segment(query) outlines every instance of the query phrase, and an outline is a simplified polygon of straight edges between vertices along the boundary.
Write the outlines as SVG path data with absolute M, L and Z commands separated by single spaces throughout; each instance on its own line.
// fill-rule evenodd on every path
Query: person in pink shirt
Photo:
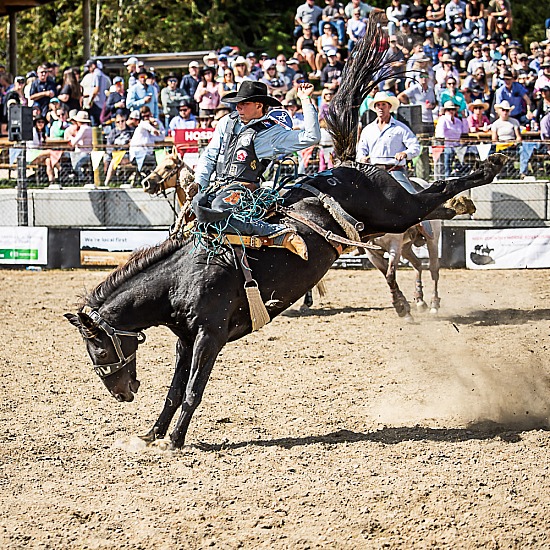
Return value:
M 75 173 L 80 181 L 86 180 L 85 166 L 91 162 L 90 154 L 92 150 L 92 128 L 90 124 L 90 119 L 87 111 L 79 111 L 72 119 L 77 127 L 76 133 L 72 136 L 70 136 L 68 140 L 74 151 L 71 157 Z
M 469 132 L 474 133 L 488 131 L 490 124 L 489 118 L 484 113 L 489 109 L 489 105 L 480 99 L 477 99 L 468 105 L 468 110 L 472 113 L 467 118 Z
M 221 100 L 218 88 L 218 84 L 215 80 L 216 69 L 207 66 L 202 72 L 201 77 L 201 81 L 196 90 L 194 97 L 199 106 L 199 116 L 201 117 L 214 116 L 215 110 L 219 105 Z
M 435 131 L 435 137 L 444 140 L 444 161 L 445 177 L 447 178 L 451 176 L 453 162 L 455 158 L 455 153 L 454 148 L 460 145 L 460 138 L 464 131 L 464 124 L 462 120 L 457 117 L 457 105 L 451 100 L 445 102 L 442 109 L 444 114 L 439 117 Z

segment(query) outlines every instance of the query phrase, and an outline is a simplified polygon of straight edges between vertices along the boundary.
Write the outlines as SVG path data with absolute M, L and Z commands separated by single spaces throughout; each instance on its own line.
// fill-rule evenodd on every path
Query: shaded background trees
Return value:
M 280 51 L 291 55 L 293 21 L 296 7 L 303 0 L 172 0 L 169 4 L 156 0 L 92 0 L 92 28 L 91 47 L 93 55 L 116 55 L 171 52 L 219 48 L 224 45 L 238 46 L 242 49 L 266 50 L 274 54 Z M 34 68 L 43 60 L 55 61 L 62 66 L 83 63 L 82 35 L 82 0 L 58 0 L 45 6 L 22 12 L 18 16 L 18 64 L 22 71 Z M 544 38 L 544 18 L 550 14 L 540 13 L 540 5 L 535 9 L 535 0 L 512 2 L 515 21 L 514 37 L 526 43 L 531 40 Z M 6 17 L 0 27 L 0 60 L 6 59 Z M 372 0 L 372 4 L 384 8 L 390 3 L 383 0 Z

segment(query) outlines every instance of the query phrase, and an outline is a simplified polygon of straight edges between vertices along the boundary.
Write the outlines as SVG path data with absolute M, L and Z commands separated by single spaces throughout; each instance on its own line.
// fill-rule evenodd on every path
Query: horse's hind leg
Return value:
M 310 290 L 308 290 L 304 296 L 304 300 L 302 306 L 300 307 L 300 311 L 303 312 L 307 312 L 313 305 L 313 292 L 311 288 Z
M 435 238 L 428 240 L 427 245 L 429 256 L 429 268 L 434 287 L 432 298 L 430 304 L 430 313 L 437 314 L 440 307 L 440 298 L 438 292 L 438 287 L 440 267 L 439 254 L 439 242 L 441 231 L 441 224 L 436 222 L 432 222 L 432 226 Z
M 195 340 L 193 347 L 193 352 L 189 377 L 183 398 L 181 413 L 170 436 L 172 444 L 175 448 L 181 448 L 184 444 L 187 431 L 194 412 L 200 403 L 213 366 L 220 351 L 227 341 L 227 338 L 222 338 L 217 330 L 215 331 L 208 327 L 202 327 Z
M 366 251 L 370 261 L 384 276 L 389 287 L 392 297 L 392 304 L 398 315 L 408 320 L 413 320 L 410 311 L 410 305 L 398 286 L 396 279 L 396 274 L 397 262 L 399 261 L 401 248 L 399 245 L 399 254 L 396 255 L 395 251 L 389 251 L 389 260 L 386 260 L 383 256 L 368 250 Z
M 418 310 L 426 310 L 428 307 L 424 299 L 422 276 L 423 269 L 421 260 L 418 257 L 412 250 L 412 243 L 405 246 L 402 252 L 403 257 L 408 260 L 415 271 L 416 276 L 415 283 L 415 290 L 414 299 Z
M 176 345 L 176 362 L 174 375 L 162 410 L 160 415 L 153 428 L 141 438 L 148 442 L 163 438 L 166 434 L 176 411 L 181 405 L 183 398 L 183 391 L 190 373 L 191 361 L 191 351 L 192 347 L 179 339 Z

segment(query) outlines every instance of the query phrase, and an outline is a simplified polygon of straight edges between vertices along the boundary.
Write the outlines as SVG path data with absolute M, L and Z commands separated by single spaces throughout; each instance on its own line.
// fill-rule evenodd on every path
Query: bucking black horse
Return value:
M 145 338 L 143 331 L 152 326 L 165 325 L 177 336 L 175 372 L 160 416 L 145 438 L 150 441 L 165 437 L 176 412 L 181 406 L 181 411 L 169 438 L 174 448 L 182 448 L 193 413 L 199 404 L 218 354 L 227 342 L 236 340 L 252 332 L 252 323 L 244 285 L 245 279 L 231 249 L 213 257 L 206 252 L 195 248 L 191 240 L 170 239 L 159 245 L 136 252 L 126 264 L 116 269 L 85 298 L 77 314 L 65 314 L 70 322 L 80 329 L 96 371 L 112 395 L 119 401 L 132 401 L 139 387 L 136 372 L 136 354 L 138 346 Z M 416 195 L 409 194 L 387 173 L 375 167 L 353 162 L 358 125 L 357 106 L 379 79 L 387 41 L 373 17 L 363 40 L 355 49 L 346 70 L 340 91 L 329 114 L 329 125 L 341 164 L 329 173 L 318 174 L 306 181 L 315 194 L 302 186 L 292 188 L 284 197 L 285 213 L 279 212 L 273 219 L 274 224 L 282 221 L 295 228 L 307 243 L 310 258 L 306 261 L 282 248 L 247 249 L 248 262 L 272 320 L 301 297 L 320 280 L 333 264 L 341 250 L 333 240 L 333 236 L 346 238 L 346 232 L 340 216 L 322 200 L 324 194 L 335 200 L 346 213 L 346 218 L 357 220 L 361 237 L 385 233 L 400 233 L 424 219 L 449 218 L 456 214 L 451 206 L 443 204 L 465 190 L 490 183 L 502 168 L 505 157 L 497 154 L 489 157 L 483 165 L 468 176 L 446 181 L 439 181 Z

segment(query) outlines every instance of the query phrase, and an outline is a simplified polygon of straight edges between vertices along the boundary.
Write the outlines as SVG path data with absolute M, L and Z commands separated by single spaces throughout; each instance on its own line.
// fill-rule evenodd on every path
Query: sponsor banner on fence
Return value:
M 195 129 L 178 129 L 174 131 L 174 143 L 177 149 L 183 153 L 194 153 L 198 152 L 198 146 L 199 140 L 205 140 L 209 142 L 213 138 L 214 128 L 197 128 Z
M 544 227 L 540 228 L 528 228 L 473 230 L 465 230 L 465 238 L 466 266 L 470 269 L 506 269 L 529 268 L 550 268 L 550 228 Z
M 162 230 L 152 231 L 120 231 L 82 230 L 80 233 L 80 257 L 81 265 L 86 266 L 116 266 L 126 261 L 132 252 L 139 248 L 159 244 L 167 238 L 167 231 Z
M 12 227 L 9 226 L 0 228 L 0 264 L 16 264 L 23 265 L 34 264 L 47 265 L 47 258 L 48 230 L 46 227 Z

